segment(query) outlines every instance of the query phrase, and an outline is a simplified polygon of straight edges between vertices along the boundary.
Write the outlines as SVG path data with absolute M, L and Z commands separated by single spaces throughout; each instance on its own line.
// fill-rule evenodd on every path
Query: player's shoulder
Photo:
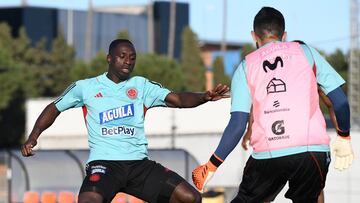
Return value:
M 234 72 L 234 73 L 238 73 L 238 72 L 246 69 L 246 59 L 242 59 L 236 68 Z
M 97 83 L 98 79 L 98 76 L 94 77 L 88 78 L 77 80 L 75 83 L 78 85 L 84 86 L 85 85 L 90 85 L 94 83 Z
M 154 81 L 142 76 L 135 76 L 131 77 L 128 81 L 130 84 L 135 85 L 139 87 L 140 86 L 144 86 L 146 88 L 158 86 L 162 88 L 163 88 L 163 85 L 158 82 Z
M 130 85 L 136 86 L 138 87 L 145 86 L 146 82 L 147 84 L 148 79 L 144 77 L 140 76 L 132 76 L 132 77 L 128 79 L 127 84 Z
M 83 89 L 87 89 L 91 88 L 100 84 L 99 79 L 100 76 L 101 78 L 101 75 L 93 77 L 92 77 L 78 80 L 72 83 L 79 88 Z
M 294 43 L 298 43 L 302 49 L 306 52 L 308 51 L 312 53 L 315 52 L 317 52 L 317 50 L 312 46 L 305 42 L 301 40 L 295 40 L 290 42 Z
M 142 76 L 132 76 L 129 80 L 129 81 L 140 82 L 146 82 L 148 79 Z

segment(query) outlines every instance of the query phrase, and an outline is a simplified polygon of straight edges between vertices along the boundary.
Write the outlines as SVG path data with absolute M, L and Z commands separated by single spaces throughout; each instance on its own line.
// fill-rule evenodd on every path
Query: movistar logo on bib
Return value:
M 133 104 L 129 104 L 127 105 L 112 109 L 102 112 L 99 113 L 100 120 L 100 124 L 108 123 L 109 122 L 120 119 L 134 116 L 134 106 Z

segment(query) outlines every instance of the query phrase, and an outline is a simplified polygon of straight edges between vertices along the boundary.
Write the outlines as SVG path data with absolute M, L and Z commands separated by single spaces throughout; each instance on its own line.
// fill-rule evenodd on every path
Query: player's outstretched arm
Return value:
M 232 112 L 230 120 L 226 128 L 225 129 L 219 144 L 217 148 L 214 153 L 206 164 L 198 166 L 197 168 L 193 170 L 192 175 L 193 182 L 197 189 L 202 192 L 206 184 L 210 180 L 217 169 L 236 146 L 240 140 L 245 130 L 249 115 L 248 113 L 242 112 Z
M 247 150 L 248 148 L 248 144 L 250 141 L 250 140 L 252 133 L 252 125 L 254 121 L 253 116 L 252 108 L 251 107 L 250 116 L 249 114 L 249 119 L 246 132 L 245 133 L 242 139 L 241 145 L 244 150 Z
M 223 98 L 228 98 L 229 96 L 228 91 L 229 93 L 230 88 L 226 85 L 218 84 L 213 90 L 207 91 L 203 93 L 183 92 L 177 93 L 173 92 L 168 94 L 165 99 L 166 103 L 168 107 L 185 108 L 189 108 L 198 106 L 209 101 L 216 101 Z
M 326 106 L 328 110 L 330 117 L 330 119 L 335 129 L 339 129 L 338 128 L 336 117 L 333 106 L 330 99 L 326 96 L 324 92 L 319 88 L 318 92 L 320 97 L 322 101 Z
M 328 93 L 327 95 L 331 102 L 336 116 L 337 126 L 337 134 L 338 134 L 332 147 L 335 157 L 335 168 L 341 171 L 348 168 L 352 163 L 354 157 L 352 148 L 351 144 L 350 129 L 350 110 L 348 101 L 346 96 L 340 86 L 334 90 Z
M 25 142 L 21 147 L 21 151 L 22 155 L 26 157 L 34 155 L 32 149 L 32 148 L 36 146 L 38 137 L 39 137 L 42 132 L 50 126 L 51 126 L 57 117 L 60 113 L 57 108 L 56 108 L 54 103 L 50 103 L 42 112 L 38 118 L 28 138 Z

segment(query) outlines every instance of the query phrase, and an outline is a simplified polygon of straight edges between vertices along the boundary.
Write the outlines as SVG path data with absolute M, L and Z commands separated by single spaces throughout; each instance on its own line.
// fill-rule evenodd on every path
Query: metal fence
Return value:
M 28 158 L 22 157 L 20 150 L 2 150 L 0 153 L 0 203 L 12 203 L 23 202 L 25 192 L 32 191 L 39 193 L 50 192 L 60 193 L 65 191 L 77 194 L 85 174 L 84 167 L 88 157 L 89 150 L 39 150 L 35 152 L 35 156 Z M 190 154 L 183 150 L 174 150 L 162 149 L 160 150 L 149 150 L 149 155 L 150 159 L 154 160 L 173 170 L 190 182 L 191 182 L 191 171 L 199 164 Z

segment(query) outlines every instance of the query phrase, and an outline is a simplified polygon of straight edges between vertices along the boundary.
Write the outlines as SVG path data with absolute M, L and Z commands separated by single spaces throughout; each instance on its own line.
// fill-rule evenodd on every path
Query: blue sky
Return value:
M 233 42 L 252 42 L 250 34 L 253 19 L 257 12 L 264 6 L 271 6 L 281 11 L 285 17 L 286 23 L 286 30 L 288 33 L 288 40 L 300 39 L 313 46 L 328 53 L 333 52 L 337 47 L 347 52 L 350 42 L 349 38 L 350 34 L 349 22 L 350 16 L 349 0 L 272 0 L 227 0 L 227 31 L 226 40 Z M 178 0 L 178 2 L 188 2 L 190 5 L 190 25 L 197 34 L 200 39 L 207 40 L 222 40 L 223 0 Z M 39 6 L 80 9 L 85 10 L 88 5 L 88 0 L 27 0 L 27 3 L 32 6 Z M 94 6 L 136 5 L 148 4 L 149 0 L 93 0 Z M 21 0 L 0 0 L 0 6 L 5 6 L 20 5 Z

